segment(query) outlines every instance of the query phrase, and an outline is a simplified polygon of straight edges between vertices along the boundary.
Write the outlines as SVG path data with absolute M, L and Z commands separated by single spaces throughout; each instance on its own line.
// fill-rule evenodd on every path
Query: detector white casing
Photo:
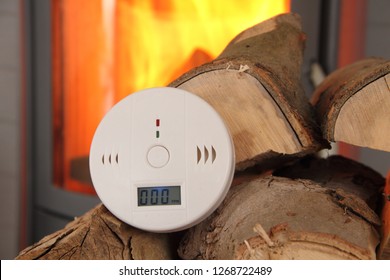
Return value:
M 176 88 L 162 87 L 148 89 L 131 94 L 115 105 L 104 117 L 96 130 L 90 149 L 90 171 L 94 187 L 103 204 L 119 219 L 135 227 L 152 232 L 166 232 L 179 231 L 190 227 L 200 222 L 211 214 L 221 203 L 230 187 L 234 173 L 235 160 L 233 143 L 227 127 L 221 117 L 206 101 L 191 93 Z M 176 198 L 166 205 L 140 205 L 140 190 L 147 194 L 150 188 L 162 188 L 171 186 L 176 193 Z M 152 203 L 157 201 L 154 197 Z M 141 203 L 145 201 L 143 196 Z

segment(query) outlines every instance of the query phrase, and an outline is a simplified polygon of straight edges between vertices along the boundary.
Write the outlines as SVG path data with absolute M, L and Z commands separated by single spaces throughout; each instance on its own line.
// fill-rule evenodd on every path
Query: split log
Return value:
M 270 168 L 290 158 L 313 153 L 323 148 L 328 143 L 322 140 L 320 129 L 314 119 L 314 112 L 306 97 L 300 82 L 301 67 L 305 40 L 305 35 L 302 31 L 299 16 L 295 14 L 282 14 L 261 23 L 243 32 L 233 39 L 221 54 L 214 61 L 193 69 L 172 82 L 170 86 L 187 90 L 201 97 L 214 107 L 226 122 L 235 144 L 236 164 L 236 170 L 242 170 L 260 163 L 264 169 Z
M 339 188 L 326 188 L 310 180 L 294 179 L 272 176 L 258 178 L 232 188 L 221 206 L 208 219 L 188 230 L 179 247 L 179 256 L 185 259 L 375 259 L 379 236 L 375 227 L 379 225 L 380 221 L 378 217 L 362 199 Z
M 145 232 L 134 228 L 122 222 L 115 217 L 101 204 L 82 216 L 69 223 L 65 228 L 58 231 L 45 237 L 37 243 L 27 248 L 20 252 L 16 259 L 23 259 L 58 260 L 62 259 L 71 260 L 75 260 L 79 259 L 88 260 L 112 259 L 115 260 L 124 259 L 144 260 L 171 259 L 176 258 L 176 246 L 172 244 L 172 240 L 171 235 Z
M 358 146 L 371 148 L 386 151 L 390 151 L 390 135 L 389 131 L 390 123 L 389 113 L 390 103 L 390 61 L 380 58 L 369 58 L 357 62 L 335 71 L 328 76 L 316 89 L 313 95 L 312 103 L 315 107 L 319 121 L 321 125 L 324 138 L 332 142 L 341 141 Z

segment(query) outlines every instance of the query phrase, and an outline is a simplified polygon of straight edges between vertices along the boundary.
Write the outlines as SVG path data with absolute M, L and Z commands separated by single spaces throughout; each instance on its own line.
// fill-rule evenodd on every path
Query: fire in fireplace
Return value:
M 243 30 L 270 17 L 290 10 L 290 0 L 271 1 L 231 0 L 202 1 L 196 0 L 187 1 L 175 0 L 160 1 L 112 0 L 85 1 L 69 0 L 53 0 L 51 5 L 52 39 L 52 121 L 53 152 L 52 156 L 54 185 L 65 190 L 90 194 L 94 194 L 88 170 L 88 156 L 90 144 L 97 125 L 107 111 L 117 102 L 130 93 L 146 88 L 166 85 L 191 68 L 212 60 L 218 55 L 233 37 Z

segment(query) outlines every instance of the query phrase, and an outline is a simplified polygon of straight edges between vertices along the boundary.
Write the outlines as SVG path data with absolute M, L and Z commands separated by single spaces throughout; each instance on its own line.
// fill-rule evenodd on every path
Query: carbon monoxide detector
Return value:
M 179 89 L 166 87 L 142 90 L 127 96 L 113 107 L 104 117 L 97 128 L 91 144 L 89 162 L 92 181 L 96 191 L 103 204 L 119 219 L 137 228 L 154 232 L 171 232 L 186 229 L 200 222 L 211 214 L 220 204 L 229 190 L 234 172 L 235 162 L 233 142 L 226 126 L 219 114 L 205 101 L 192 93 Z

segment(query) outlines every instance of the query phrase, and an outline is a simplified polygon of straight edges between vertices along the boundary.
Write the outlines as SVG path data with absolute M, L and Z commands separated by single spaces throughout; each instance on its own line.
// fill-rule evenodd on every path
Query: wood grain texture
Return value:
M 236 159 L 236 170 L 243 170 L 258 163 L 267 166 L 274 159 L 283 155 L 295 155 L 299 156 L 317 151 L 328 144 L 321 137 L 320 130 L 314 118 L 314 112 L 306 97 L 300 82 L 300 77 L 305 36 L 301 29 L 299 16 L 295 14 L 282 14 L 259 24 L 239 34 L 214 61 L 193 69 L 172 82 L 170 86 L 185 89 L 198 95 L 211 104 L 224 119 L 231 133 L 235 144 Z
M 296 180 L 273 176 L 261 177 L 232 188 L 227 197 L 215 213 L 206 220 L 188 231 L 179 248 L 179 255 L 185 259 L 241 259 L 245 258 L 272 259 L 375 259 L 379 236 L 373 225 L 378 221 L 378 217 L 372 218 L 372 212 L 362 200 L 340 189 L 325 188 L 310 180 Z M 259 223 L 276 246 L 270 246 L 253 228 Z M 344 201 L 349 198 L 361 206 L 359 215 L 349 205 L 354 205 L 350 201 L 347 205 Z
M 390 151 L 390 134 L 388 133 L 390 125 L 390 120 L 388 110 L 390 103 L 390 88 L 389 84 L 390 76 L 390 61 L 380 58 L 369 58 L 357 62 L 340 69 L 332 73 L 319 85 L 315 91 L 312 99 L 312 103 L 315 107 L 318 119 L 321 126 L 324 138 L 330 141 L 341 141 L 359 146 L 363 146 L 386 151 Z
M 339 115 L 336 121 L 334 132 L 334 137 L 336 141 L 341 141 L 355 145 L 364 147 L 368 147 L 379 150 L 390 151 L 390 114 L 389 110 L 390 106 L 390 73 L 385 76 L 380 78 L 364 87 L 348 99 L 340 110 Z
M 170 235 L 145 232 L 134 228 L 122 222 L 115 217 L 101 204 L 96 207 L 67 225 L 65 228 L 47 236 L 35 244 L 27 248 L 20 252 L 16 259 L 64 260 L 128 260 L 133 259 L 137 260 L 152 259 L 172 259 L 176 254 L 171 245 Z

